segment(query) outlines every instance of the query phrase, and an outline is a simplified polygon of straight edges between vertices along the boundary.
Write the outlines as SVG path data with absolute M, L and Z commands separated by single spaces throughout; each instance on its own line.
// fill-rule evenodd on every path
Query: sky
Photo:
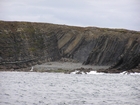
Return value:
M 0 0 L 0 20 L 11 21 L 20 21 L 39 22 L 61 24 L 79 26 L 84 26 L 82 27 L 91 26 L 95 27 L 112 28 L 121 28 L 140 31 L 140 0 Z

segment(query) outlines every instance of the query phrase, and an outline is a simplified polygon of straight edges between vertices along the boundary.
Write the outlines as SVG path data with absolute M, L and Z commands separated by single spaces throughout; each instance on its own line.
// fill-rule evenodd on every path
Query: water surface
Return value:
M 92 74 L 88 75 L 74 74 L 50 73 L 28 72 L 0 72 L 0 105 L 139 105 L 140 101 L 140 74 L 131 74 L 127 75 L 119 74 Z

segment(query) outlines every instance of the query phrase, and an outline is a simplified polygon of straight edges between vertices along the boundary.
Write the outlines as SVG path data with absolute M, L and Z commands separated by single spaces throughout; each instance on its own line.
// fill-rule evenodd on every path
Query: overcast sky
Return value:
M 123 28 L 132 30 L 136 30 L 140 31 L 140 0 L 0 0 L 0 20 L 17 21 L 25 21 L 38 22 L 42 22 L 58 24 L 74 25 L 79 26 L 93 26 L 111 28 Z

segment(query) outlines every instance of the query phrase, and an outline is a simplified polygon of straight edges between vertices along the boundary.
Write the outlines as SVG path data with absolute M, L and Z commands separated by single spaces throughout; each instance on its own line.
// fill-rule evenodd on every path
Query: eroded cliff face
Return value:
M 131 31 L 120 29 L 121 30 L 97 28 L 90 27 L 82 28 L 78 27 L 74 28 L 75 27 L 69 27 L 71 31 L 68 31 L 67 34 L 65 34 L 63 33 L 58 39 L 58 45 L 62 55 L 66 57 L 69 57 L 74 59 L 84 64 L 99 65 L 110 65 L 115 64 L 119 61 L 121 56 L 125 57 L 125 59 L 123 63 L 128 61 L 130 57 L 134 57 L 134 55 L 138 55 L 140 52 L 140 33 L 138 32 Z
M 20 68 L 29 67 L 33 65 L 43 63 L 43 62 L 54 61 L 61 59 L 62 57 L 66 58 L 70 58 L 80 62 L 84 64 L 99 65 L 113 65 L 114 63 L 114 68 L 121 69 L 130 69 L 134 68 L 138 66 L 140 57 L 139 58 L 140 52 L 140 32 L 131 31 L 127 30 L 119 29 L 111 29 L 91 27 L 78 27 L 62 25 L 58 25 L 45 23 L 40 23 L 18 22 L 8 22 L 0 21 L 0 68 L 4 69 L 8 68 L 9 69 L 15 69 Z M 126 66 L 132 64 L 134 65 L 132 67 Z
M 57 39 L 55 35 L 56 34 L 50 33 L 52 32 L 48 29 L 52 26 L 49 24 L 46 25 L 40 24 L 35 24 L 29 23 L 23 22 L 25 23 L 15 22 L 0 22 L 0 60 L 1 68 L 6 69 L 4 68 L 11 69 L 16 69 L 30 67 L 33 65 L 38 64 L 40 64 L 44 62 L 58 60 L 60 57 L 59 51 L 57 43 Z M 45 30 L 42 28 L 40 27 L 43 25 L 44 28 L 45 26 Z

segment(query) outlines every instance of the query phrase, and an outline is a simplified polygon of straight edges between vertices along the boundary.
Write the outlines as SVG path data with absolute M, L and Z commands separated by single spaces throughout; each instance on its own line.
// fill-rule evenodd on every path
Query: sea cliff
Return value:
M 105 65 L 112 66 L 107 70 L 99 70 L 105 72 L 112 72 L 117 70 L 117 72 L 128 71 L 135 69 L 139 72 L 140 70 L 140 32 L 136 31 L 121 29 L 113 29 L 93 27 L 81 27 L 62 25 L 46 23 L 24 22 L 16 22 L 0 21 L 0 70 L 16 70 L 33 66 L 33 65 L 40 64 L 46 62 L 53 61 L 57 61 L 63 58 L 67 58 L 72 59 L 78 62 L 80 62 L 86 65 Z

